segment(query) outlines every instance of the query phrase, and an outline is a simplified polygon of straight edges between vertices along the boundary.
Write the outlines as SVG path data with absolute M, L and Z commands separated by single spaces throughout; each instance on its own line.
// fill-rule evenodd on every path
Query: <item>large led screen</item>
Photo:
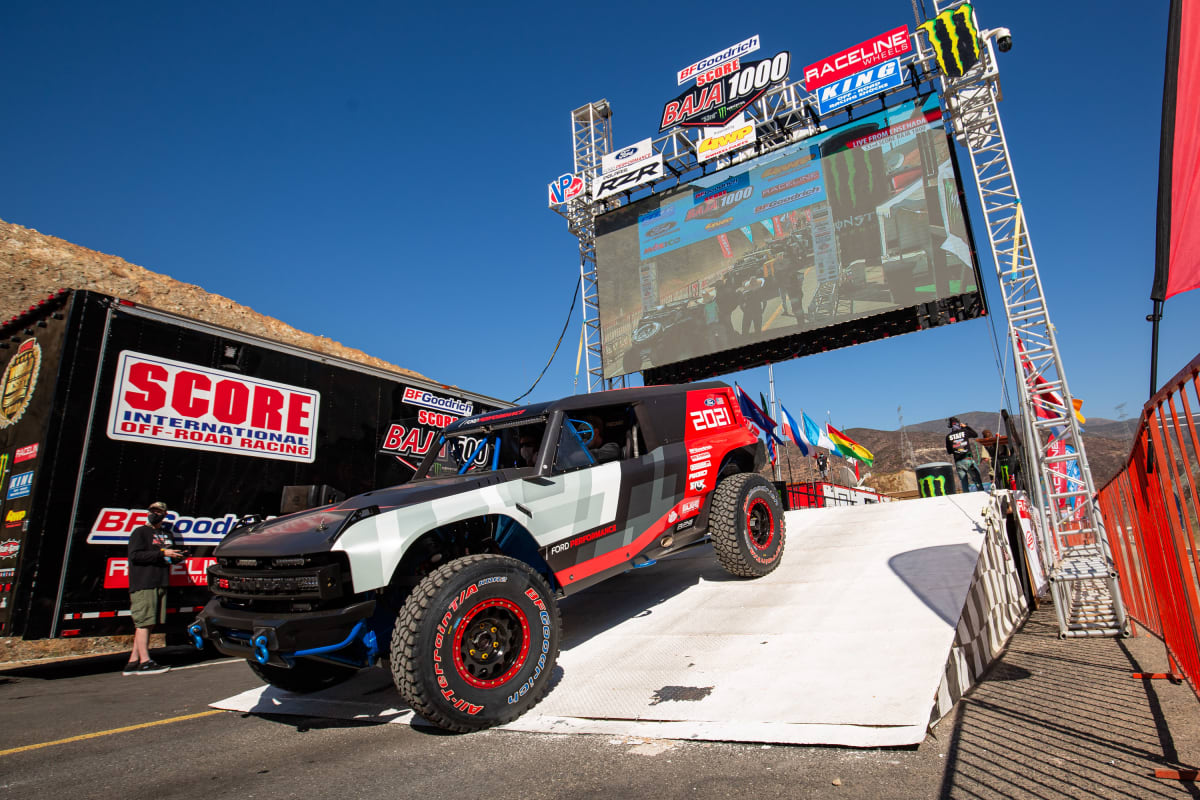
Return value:
M 755 345 L 852 321 L 979 290 L 979 276 L 961 201 L 961 190 L 937 95 L 927 95 L 869 115 L 796 144 L 700 178 L 596 218 L 596 252 L 604 375 L 610 377 L 741 348 L 753 353 Z

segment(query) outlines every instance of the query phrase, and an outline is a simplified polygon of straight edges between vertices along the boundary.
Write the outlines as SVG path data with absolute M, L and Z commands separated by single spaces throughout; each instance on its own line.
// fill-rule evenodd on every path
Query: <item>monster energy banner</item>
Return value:
M 980 55 L 979 37 L 972 6 L 968 3 L 951 10 L 944 11 L 932 19 L 921 24 L 918 29 L 925 32 L 932 47 L 940 70 L 945 77 L 952 78 L 961 77 L 979 61 Z
M 920 494 L 923 498 L 955 494 L 954 474 L 954 468 L 951 464 L 944 462 L 934 462 L 921 465 L 916 468 L 917 483 Z

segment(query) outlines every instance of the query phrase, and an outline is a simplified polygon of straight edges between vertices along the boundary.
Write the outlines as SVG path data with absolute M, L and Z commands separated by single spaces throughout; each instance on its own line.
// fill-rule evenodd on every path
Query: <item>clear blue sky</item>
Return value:
M 29 3 L 8 6 L 3 27 L 0 217 L 145 266 L 442 381 L 510 400 L 525 391 L 544 365 L 564 321 L 578 273 L 577 242 L 546 204 L 546 183 L 572 167 L 571 110 L 592 100 L 609 99 L 616 147 L 656 134 L 662 104 L 676 95 L 675 70 L 757 33 L 766 52 L 792 51 L 793 70 L 897 25 L 914 23 L 910 0 L 861 0 L 855 3 L 674 4 L 476 3 Z M 1157 161 L 1167 3 L 978 1 L 980 25 L 1011 27 L 1015 47 L 1001 57 L 1002 115 L 1069 384 L 1089 416 L 1116 417 L 1119 402 L 1133 415 L 1147 397 Z M 979 320 L 776 365 L 777 388 L 787 405 L 846 427 L 895 428 L 900 405 L 907 423 L 1000 405 L 1001 397 L 988 320 Z M 1167 302 L 1158 373 L 1169 378 L 1197 353 L 1200 291 Z M 548 399 L 587 388 L 575 375 L 579 309 L 558 357 L 531 399 Z M 996 283 L 972 181 L 973 219 L 990 288 Z M 767 390 L 765 367 L 731 376 L 752 392 Z

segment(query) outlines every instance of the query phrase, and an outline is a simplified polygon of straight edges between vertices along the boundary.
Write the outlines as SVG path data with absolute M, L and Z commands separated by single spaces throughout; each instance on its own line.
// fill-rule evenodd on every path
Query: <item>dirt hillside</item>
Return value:
M 231 300 L 128 262 L 118 257 L 91 250 L 0 219 L 0 322 L 10 319 L 60 289 L 68 288 L 92 290 L 191 318 L 408 376 L 429 379 L 413 371 L 399 367 L 327 338 L 306 333 Z

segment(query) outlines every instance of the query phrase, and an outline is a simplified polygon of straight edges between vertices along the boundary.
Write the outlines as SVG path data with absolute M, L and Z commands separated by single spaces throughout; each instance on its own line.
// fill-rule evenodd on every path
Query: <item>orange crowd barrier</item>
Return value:
M 1186 680 L 1200 697 L 1200 564 L 1197 560 L 1196 543 L 1200 530 L 1200 506 L 1195 485 L 1200 472 L 1200 445 L 1193 405 L 1200 410 L 1200 355 L 1163 386 L 1143 408 L 1132 450 L 1124 469 L 1097 493 L 1099 502 L 1129 616 L 1164 642 L 1173 674 Z

